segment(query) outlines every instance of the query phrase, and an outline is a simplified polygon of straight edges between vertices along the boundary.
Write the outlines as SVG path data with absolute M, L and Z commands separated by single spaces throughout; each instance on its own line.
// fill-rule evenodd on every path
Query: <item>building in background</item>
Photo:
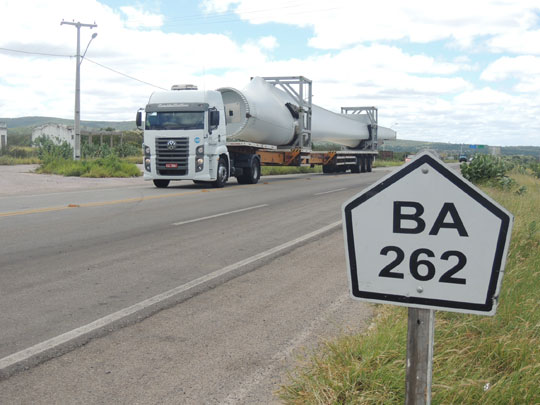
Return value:
M 0 122 L 0 151 L 1 151 L 7 148 L 7 124 L 3 122 Z
M 73 128 L 60 124 L 45 124 L 40 126 L 33 129 L 32 134 L 32 142 L 34 143 L 36 139 L 42 136 L 49 137 L 54 143 L 60 144 L 65 141 L 72 147 L 74 147 L 74 133 Z

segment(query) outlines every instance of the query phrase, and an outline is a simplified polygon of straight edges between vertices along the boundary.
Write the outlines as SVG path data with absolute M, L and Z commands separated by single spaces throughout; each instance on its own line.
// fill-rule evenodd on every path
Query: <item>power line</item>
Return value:
M 33 52 L 21 50 L 6 48 L 0 47 L 0 51 L 5 51 L 19 53 L 34 55 L 48 56 L 59 57 L 67 57 L 72 58 L 70 57 L 74 57 L 77 55 L 54 54 L 38 52 Z
M 103 68 L 128 78 L 139 82 L 159 89 L 166 90 L 167 89 L 136 78 L 99 63 L 92 60 L 86 57 L 83 59 L 88 61 Z M 74 57 L 77 55 L 68 55 L 54 54 L 39 52 L 33 52 L 21 50 L 0 47 L 0 51 L 5 51 L 19 53 L 34 55 L 44 56 L 65 57 Z
M 92 63 L 106 69 L 123 76 L 136 81 L 162 90 L 169 90 L 164 88 L 145 81 L 138 79 L 134 77 L 121 72 L 109 67 L 94 61 L 86 57 L 84 60 L 87 60 Z

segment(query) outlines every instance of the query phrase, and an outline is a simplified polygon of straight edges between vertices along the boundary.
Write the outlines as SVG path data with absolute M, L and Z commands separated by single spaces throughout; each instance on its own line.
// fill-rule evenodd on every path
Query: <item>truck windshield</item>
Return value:
M 202 111 L 191 112 L 187 111 L 183 111 L 179 112 L 150 112 L 146 114 L 145 130 L 181 130 L 204 129 L 204 112 Z

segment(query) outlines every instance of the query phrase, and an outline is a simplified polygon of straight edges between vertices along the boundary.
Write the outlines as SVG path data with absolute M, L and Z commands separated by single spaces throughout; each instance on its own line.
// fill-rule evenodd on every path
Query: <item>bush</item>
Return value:
M 56 174 L 68 176 L 102 178 L 109 177 L 137 177 L 142 174 L 136 165 L 121 161 L 115 154 L 111 154 L 107 157 L 88 161 L 89 160 L 77 161 L 60 158 L 44 162 L 40 168 L 35 171 L 39 173 Z
M 540 163 L 538 163 L 534 162 L 536 163 L 531 163 L 529 167 L 533 173 L 533 175 L 537 177 L 538 178 L 540 178 Z
M 30 147 L 20 146 L 13 146 L 9 145 L 4 149 L 0 151 L 0 156 L 7 156 L 18 159 L 25 159 L 34 157 L 38 157 L 35 149 Z
M 34 144 L 38 149 L 37 153 L 39 158 L 44 162 L 46 162 L 58 159 L 63 159 L 65 160 L 73 158 L 73 148 L 65 141 L 60 142 L 60 138 L 56 138 L 56 142 L 50 138 L 45 136 L 41 136 L 35 139 Z
M 513 186 L 513 182 L 510 178 L 506 176 L 507 171 L 511 169 L 514 165 L 509 163 L 498 157 L 490 155 L 478 155 L 469 163 L 462 163 L 460 167 L 462 175 L 468 180 L 476 184 L 482 184 L 497 185 L 505 188 Z
M 120 157 L 136 156 L 138 157 L 142 156 L 142 151 L 141 146 L 129 143 L 125 143 L 111 148 L 108 144 L 102 144 L 102 145 L 83 143 L 81 150 L 81 156 L 84 158 L 104 158 L 113 155 Z

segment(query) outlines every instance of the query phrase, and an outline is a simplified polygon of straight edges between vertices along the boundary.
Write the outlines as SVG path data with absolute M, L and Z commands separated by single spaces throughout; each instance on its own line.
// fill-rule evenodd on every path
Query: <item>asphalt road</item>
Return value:
M 241 186 L 233 182 L 223 189 L 207 189 L 184 182 L 174 183 L 168 189 L 155 189 L 151 183 L 140 182 L 111 188 L 14 194 L 0 197 L 0 219 L 2 234 L 0 249 L 0 359 L 91 323 L 179 286 L 185 286 L 288 242 L 341 220 L 341 203 L 386 173 L 388 169 L 376 169 L 373 173 L 337 175 L 299 175 L 262 178 L 258 185 Z M 324 318 L 325 306 L 342 307 L 347 293 L 343 246 L 339 229 L 331 230 L 245 266 L 227 276 L 216 277 L 163 303 L 163 308 L 172 307 L 168 311 L 179 310 L 222 326 L 218 331 L 192 324 L 190 336 L 181 341 L 189 356 L 192 364 L 201 364 L 202 349 L 194 347 L 211 334 L 231 333 L 226 339 L 241 354 L 246 347 L 245 341 L 237 336 L 250 336 L 250 322 L 236 330 L 237 318 L 256 320 L 264 307 L 277 306 L 267 316 L 277 322 L 268 330 L 268 336 L 256 336 L 261 345 L 273 346 L 268 340 L 277 334 L 280 348 L 269 348 L 270 358 L 277 362 L 285 346 L 307 332 L 305 327 L 291 328 L 303 314 L 310 313 L 312 325 Z M 235 404 L 238 390 L 220 389 L 218 384 L 211 392 L 183 390 L 186 403 L 208 396 L 221 403 L 227 398 Z M 246 301 L 222 302 L 223 298 L 217 292 L 219 288 L 229 288 L 221 293 L 250 297 Z M 239 355 L 237 368 L 248 373 L 238 378 L 239 384 L 255 371 Z M 23 373 L 3 382 L 2 392 L 16 379 L 32 378 Z M 142 318 L 161 308 L 154 308 L 150 311 L 134 313 L 134 318 Z M 351 316 L 353 320 L 365 317 L 369 311 L 363 309 Z M 303 246 L 312 246 L 312 254 L 301 259 Z M 242 277 L 261 277 L 256 281 L 246 282 L 243 290 Z M 106 326 L 107 332 L 117 329 L 123 322 Z M 163 322 L 149 329 L 156 331 L 171 323 Z M 226 348 L 225 353 L 217 351 L 211 357 L 228 357 Z M 260 270 L 268 266 L 269 281 Z M 167 310 L 143 322 L 153 322 Z M 200 369 L 200 375 L 210 375 L 208 369 Z M 188 366 L 185 378 L 195 373 Z M 129 333 L 136 325 L 116 333 Z M 231 325 L 221 323 L 232 316 Z M 173 396 L 163 400 L 174 404 Z M 76 350 L 67 356 L 78 356 Z

